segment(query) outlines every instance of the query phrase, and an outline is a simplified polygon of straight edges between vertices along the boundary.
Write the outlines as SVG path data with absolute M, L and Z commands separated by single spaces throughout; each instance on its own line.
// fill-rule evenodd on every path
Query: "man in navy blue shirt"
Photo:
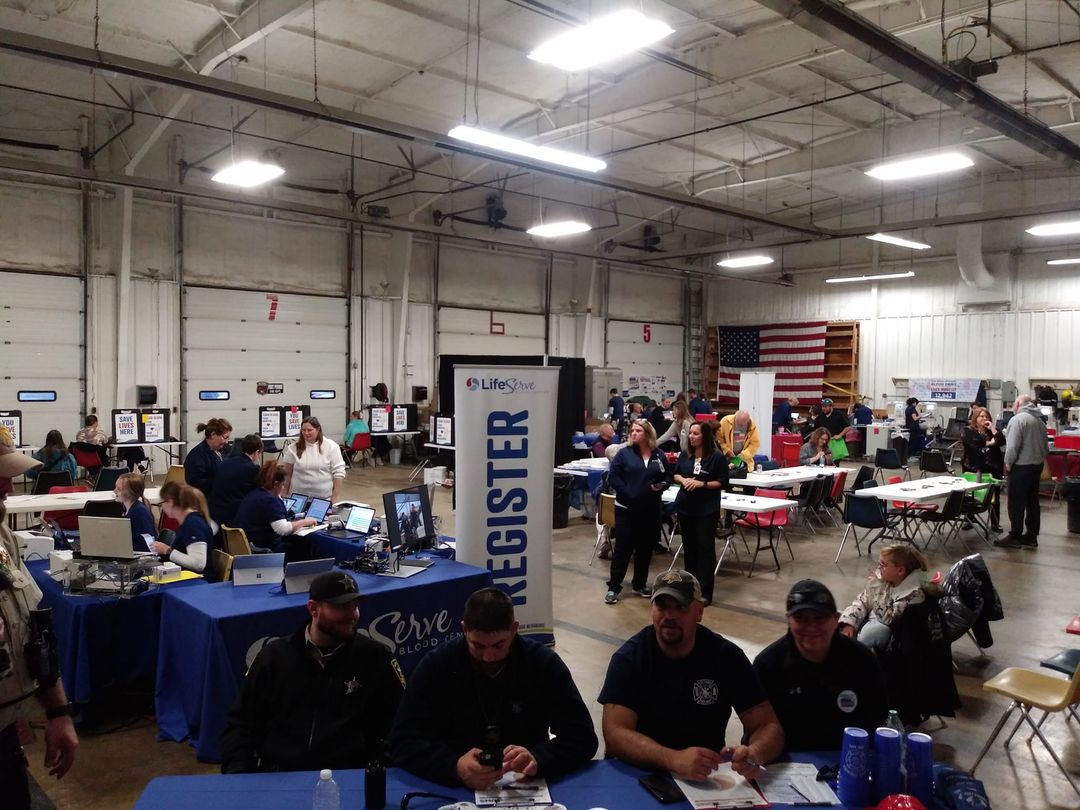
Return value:
M 688 405 L 691 415 L 697 416 L 712 413 L 712 407 L 710 402 L 705 396 L 704 392 L 697 392 L 692 389 L 689 392 L 690 399 Z
M 610 397 L 608 405 L 608 410 L 612 421 L 617 424 L 624 418 L 625 410 L 625 404 L 624 400 L 619 394 L 618 389 L 614 388 L 609 391 Z
M 248 434 L 239 442 L 241 453 L 227 457 L 221 463 L 216 472 L 208 501 L 208 506 L 212 519 L 219 525 L 233 525 L 237 509 L 244 497 L 256 487 L 263 444 L 261 437 L 255 434 Z

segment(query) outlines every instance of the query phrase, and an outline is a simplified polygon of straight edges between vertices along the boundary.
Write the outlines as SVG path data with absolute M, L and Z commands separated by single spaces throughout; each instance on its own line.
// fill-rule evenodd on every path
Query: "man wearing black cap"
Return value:
M 787 596 L 788 633 L 761 652 L 754 661 L 754 667 L 783 726 L 787 751 L 837 750 L 841 748 L 844 727 L 861 727 L 872 733 L 885 719 L 888 709 L 884 679 L 874 654 L 866 647 L 837 632 L 839 616 L 833 596 L 826 586 L 814 580 L 807 579 L 796 583 Z
M 688 780 L 703 780 L 722 762 L 731 761 L 732 769 L 750 779 L 783 750 L 783 730 L 746 655 L 733 643 L 700 625 L 704 605 L 698 581 L 687 571 L 671 570 L 657 576 L 652 587 L 652 626 L 644 628 L 620 647 L 612 657 L 598 701 L 604 705 L 602 725 L 607 754 L 644 768 L 665 770 Z M 733 708 L 746 731 L 746 745 L 726 746 L 724 733 Z
M 229 715 L 222 739 L 222 773 L 360 768 L 381 754 L 403 691 L 404 679 L 397 661 L 383 645 L 356 633 L 360 596 L 355 579 L 346 571 L 333 571 L 316 576 L 309 589 L 309 621 L 288 638 L 276 638 L 262 649 L 247 672 L 237 701 Z
M 842 411 L 835 409 L 831 398 L 822 398 L 820 408 L 820 412 L 814 420 L 813 427 L 815 429 L 824 427 L 829 431 L 830 437 L 840 436 L 849 425 L 848 419 Z

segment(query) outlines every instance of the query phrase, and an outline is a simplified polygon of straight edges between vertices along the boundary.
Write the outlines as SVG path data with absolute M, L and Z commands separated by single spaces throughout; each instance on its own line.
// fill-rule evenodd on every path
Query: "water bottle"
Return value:
M 906 732 L 903 724 L 896 710 L 890 710 L 888 714 L 885 726 L 898 732 L 900 736 L 901 755 L 900 756 L 900 775 L 901 785 L 906 790 L 907 774 L 906 763 L 907 759 L 906 752 Z
M 380 759 L 376 757 L 370 762 L 365 771 L 365 810 L 381 810 L 385 807 L 386 799 L 386 774 L 385 769 Z
M 316 785 L 313 792 L 312 810 L 341 810 L 339 788 L 330 769 L 323 769 L 320 773 L 319 780 Z

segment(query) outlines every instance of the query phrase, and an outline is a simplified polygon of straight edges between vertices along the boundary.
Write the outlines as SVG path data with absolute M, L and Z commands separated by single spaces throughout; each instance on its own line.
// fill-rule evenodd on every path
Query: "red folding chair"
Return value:
M 1053 487 L 1050 498 L 1050 505 L 1052 505 L 1054 500 L 1059 495 L 1061 486 L 1066 475 L 1066 461 L 1065 457 L 1057 453 L 1047 455 L 1046 463 L 1050 473 L 1050 479 L 1053 483 Z
M 757 555 L 763 547 L 761 543 L 762 536 L 760 531 L 763 527 L 768 529 L 768 542 L 767 546 L 773 555 L 777 572 L 780 568 L 773 537 L 774 529 L 784 541 L 788 548 L 792 561 L 794 556 L 784 530 L 789 521 L 789 510 L 785 507 L 773 511 L 761 513 L 748 513 L 735 521 L 735 525 L 741 528 L 755 528 L 757 535 L 757 543 L 751 562 L 748 577 L 752 575 Z M 786 499 L 786 491 L 777 489 L 759 488 L 755 490 L 754 496 L 760 498 L 767 498 Z M 749 554 L 749 547 L 743 535 L 743 541 Z
M 60 528 L 66 531 L 77 531 L 79 527 L 78 519 L 82 511 L 81 509 L 53 511 L 43 513 L 42 518 L 43 523 L 55 522 Z M 55 494 L 83 492 L 89 492 L 89 487 L 85 485 L 75 485 L 73 486 L 55 486 L 50 488 L 48 494 Z
M 839 527 L 831 513 L 831 508 L 841 512 L 841 502 L 848 472 L 844 470 L 833 476 L 832 487 L 826 501 L 826 512 L 836 527 Z
M 1071 453 L 1066 456 L 1066 469 L 1068 477 L 1080 477 L 1080 454 L 1076 453 Z

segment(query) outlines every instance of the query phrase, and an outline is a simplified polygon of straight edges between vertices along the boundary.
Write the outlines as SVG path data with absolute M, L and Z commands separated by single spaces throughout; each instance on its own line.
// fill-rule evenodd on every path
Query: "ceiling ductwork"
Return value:
M 757 2 L 797 25 L 869 64 L 879 68 L 948 106 L 1044 156 L 1070 168 L 1080 166 L 1080 145 L 1057 133 L 1037 120 L 1022 113 L 981 88 L 974 82 L 935 61 L 835 0 L 757 0 Z
M 970 224 L 958 227 L 956 238 L 956 252 L 959 270 L 962 280 L 968 285 L 975 288 L 984 290 L 992 288 L 995 282 L 994 278 L 986 266 L 982 254 L 982 224 Z

